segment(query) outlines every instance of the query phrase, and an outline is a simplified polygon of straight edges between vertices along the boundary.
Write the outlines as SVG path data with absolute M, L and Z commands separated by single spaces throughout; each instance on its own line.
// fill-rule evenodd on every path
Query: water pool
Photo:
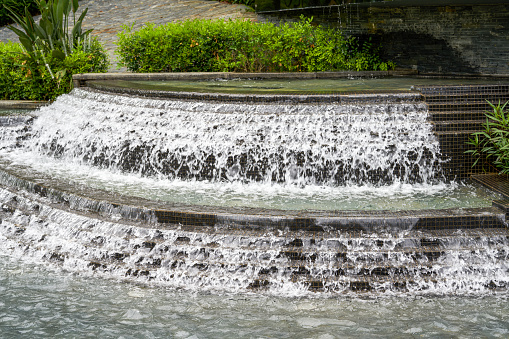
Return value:
M 147 90 L 181 92 L 215 93 L 250 94 L 267 94 L 271 95 L 286 94 L 326 94 L 364 91 L 385 93 L 410 91 L 415 87 L 434 85 L 438 83 L 442 86 L 449 85 L 462 85 L 469 86 L 473 85 L 509 83 L 509 79 L 483 78 L 443 78 L 401 77 L 376 77 L 370 78 L 362 77 L 350 77 L 331 79 L 259 79 L 255 78 L 249 79 L 234 78 L 229 80 L 223 79 L 195 80 L 95 80 L 88 83 L 92 86 L 97 85 L 112 88 L 126 88 L 136 90 Z
M 379 338 L 438 337 L 477 338 L 481 337 L 506 338 L 509 334 L 509 305 L 507 292 L 482 296 L 442 297 L 424 296 L 402 297 L 390 296 L 374 298 L 357 297 L 333 298 L 294 297 L 290 290 L 286 296 L 277 297 L 254 294 L 210 294 L 138 285 L 72 274 L 0 255 L 0 327 L 4 338 L 21 337 L 54 338 L 87 337 L 118 338 L 223 338 L 227 337 L 246 338 Z

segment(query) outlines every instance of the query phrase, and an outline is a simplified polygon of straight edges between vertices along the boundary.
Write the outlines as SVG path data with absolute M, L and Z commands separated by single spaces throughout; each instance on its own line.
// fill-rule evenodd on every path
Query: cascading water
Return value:
M 0 143 L 1 159 L 6 170 L 0 181 L 4 184 L 18 182 L 8 174 L 17 168 L 28 168 L 39 176 L 58 176 L 79 186 L 92 186 L 117 192 L 112 186 L 152 186 L 154 192 L 175 185 L 173 192 L 204 189 L 199 183 L 205 183 L 217 192 L 222 190 L 254 192 L 305 195 L 308 190 L 320 194 L 373 190 L 383 192 L 404 188 L 428 191 L 449 189 L 441 175 L 439 144 L 427 119 L 427 107 L 423 102 L 354 104 L 262 104 L 197 102 L 178 100 L 155 100 L 105 94 L 88 90 L 76 90 L 37 112 L 34 122 L 5 127 Z M 508 243 L 504 230 L 505 214 L 492 210 L 491 222 L 495 228 L 489 239 L 482 230 L 455 231 L 448 229 L 430 232 L 428 228 L 416 229 L 420 221 L 409 214 L 402 219 L 348 214 L 342 219 L 333 219 L 336 215 L 319 212 L 311 218 L 302 212 L 295 212 L 290 219 L 279 212 L 249 209 L 244 199 L 230 215 L 213 215 L 214 223 L 204 221 L 160 223 L 156 208 L 144 221 L 130 220 L 117 210 L 119 205 L 131 206 L 126 198 L 120 203 L 112 197 L 107 209 L 96 210 L 70 196 L 36 195 L 3 187 L 0 192 L 3 209 L 0 230 L 1 250 L 14 255 L 52 262 L 72 271 L 131 279 L 183 288 L 237 291 L 265 289 L 273 293 L 303 293 L 308 290 L 335 293 L 364 290 L 436 293 L 468 293 L 503 287 L 509 282 L 506 266 Z M 251 215 L 267 215 L 268 227 L 262 227 Z M 486 211 L 471 210 L 468 218 L 485 218 Z M 89 177 L 102 177 L 100 186 Z M 160 199 L 158 192 L 150 199 Z M 32 191 L 42 190 L 33 185 Z
M 430 183 L 437 179 L 439 145 L 428 124 L 425 104 L 312 105 L 272 105 L 224 104 L 134 99 L 81 91 L 76 91 L 73 95 L 60 98 L 54 105 L 43 109 L 32 127 L 33 136 L 27 147 L 37 152 L 72 162 L 79 162 L 116 171 L 139 173 L 145 176 L 156 176 L 172 179 L 222 181 L 291 183 L 303 185 L 314 184 L 336 185 L 369 183 L 379 185 L 396 182 L 408 183 L 417 182 Z

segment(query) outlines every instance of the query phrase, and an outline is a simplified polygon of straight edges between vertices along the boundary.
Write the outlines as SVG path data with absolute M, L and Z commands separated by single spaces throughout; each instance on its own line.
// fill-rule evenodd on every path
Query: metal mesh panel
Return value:
M 509 102 L 509 85 L 500 84 L 498 85 L 439 86 L 418 87 L 414 88 L 422 93 L 429 108 L 430 120 L 435 124 L 435 130 L 440 142 L 442 153 L 447 162 L 442 165 L 447 176 L 451 179 L 464 179 L 475 173 L 482 173 L 486 166 L 487 161 L 482 161 L 475 167 L 471 167 L 475 159 L 464 152 L 470 148 L 466 143 L 473 133 L 482 130 L 482 124 L 486 119 L 484 113 L 492 109 L 487 101 L 495 104 Z

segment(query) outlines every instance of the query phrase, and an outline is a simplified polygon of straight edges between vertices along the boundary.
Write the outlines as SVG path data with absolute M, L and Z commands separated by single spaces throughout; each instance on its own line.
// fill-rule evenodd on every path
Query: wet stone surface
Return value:
M 88 188 L 63 182 L 58 179 L 40 176 L 31 179 L 21 166 L 15 172 L 0 170 L 0 181 L 3 185 L 37 194 L 41 198 L 48 199 L 62 207 L 94 214 L 128 222 L 140 222 L 147 223 L 147 227 L 159 228 L 163 225 L 178 225 L 188 229 L 215 231 L 216 228 L 247 231 L 268 230 L 289 230 L 293 232 L 313 232 L 326 233 L 332 230 L 338 230 L 344 232 L 381 232 L 396 233 L 406 230 L 422 230 L 431 231 L 435 230 L 474 229 L 482 228 L 491 229 L 505 228 L 505 213 L 499 207 L 481 208 L 405 211 L 286 211 L 255 208 L 225 208 L 210 206 L 201 206 L 159 202 L 136 197 L 117 195 L 113 198 L 109 192 Z M 293 247 L 301 243 L 294 240 Z

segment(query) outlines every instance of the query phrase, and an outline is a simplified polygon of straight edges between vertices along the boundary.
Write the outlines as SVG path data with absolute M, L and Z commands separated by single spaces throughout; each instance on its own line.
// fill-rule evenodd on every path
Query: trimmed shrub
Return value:
M 90 51 L 86 52 L 79 48 L 75 49 L 73 53 L 62 59 L 49 54 L 45 55 L 46 65 L 37 62 L 30 58 L 24 49 L 20 44 L 8 43 L 0 43 L 0 99 L 7 100 L 53 100 L 59 95 L 69 92 L 72 88 L 72 75 L 80 73 L 101 72 L 107 72 L 109 65 L 108 57 L 100 43 L 92 38 Z
M 394 63 L 382 61 L 377 50 L 368 42 L 361 44 L 356 38 L 345 38 L 339 30 L 311 25 L 312 19 L 301 17 L 301 21 L 291 24 L 287 23 L 277 26 L 271 23 L 258 23 L 242 20 L 191 20 L 158 26 L 149 24 L 138 31 L 133 31 L 131 26 L 125 26 L 119 34 L 117 53 L 119 57 L 119 64 L 134 72 L 227 72 L 300 72 L 354 70 L 386 70 L 394 68 Z
M 21 15 L 25 15 L 25 6 L 31 14 L 34 15 L 38 14 L 39 12 L 37 4 L 35 0 L 0 0 L 0 26 L 4 26 L 13 23 L 12 19 L 9 16 L 9 12 L 4 5 L 5 5 L 12 9 L 16 14 Z

